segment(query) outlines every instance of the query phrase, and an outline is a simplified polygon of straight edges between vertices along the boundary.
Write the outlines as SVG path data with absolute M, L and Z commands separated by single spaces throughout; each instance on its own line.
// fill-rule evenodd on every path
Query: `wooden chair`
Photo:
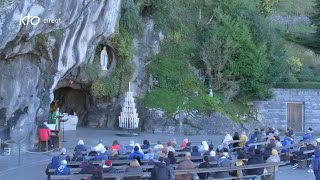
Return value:
M 38 147 L 38 151 L 41 152 L 42 152 L 42 147 L 45 142 L 46 149 L 44 150 L 48 151 L 49 141 L 48 140 L 46 141 L 40 141 L 39 139 Z

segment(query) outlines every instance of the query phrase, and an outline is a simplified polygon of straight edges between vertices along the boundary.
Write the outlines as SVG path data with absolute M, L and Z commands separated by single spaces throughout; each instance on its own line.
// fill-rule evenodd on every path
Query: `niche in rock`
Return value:
M 89 92 L 85 90 L 74 89 L 69 87 L 64 87 L 58 89 L 54 91 L 54 97 L 55 101 L 51 103 L 51 111 L 58 107 L 59 108 L 61 113 L 67 113 L 70 115 L 76 114 L 78 117 L 78 126 L 87 126 L 88 122 L 87 123 L 88 112 L 90 108 L 90 102 L 91 96 Z
M 151 3 L 146 3 L 140 7 L 140 12 L 142 16 L 143 17 L 147 17 L 153 15 L 155 11 L 155 5 Z

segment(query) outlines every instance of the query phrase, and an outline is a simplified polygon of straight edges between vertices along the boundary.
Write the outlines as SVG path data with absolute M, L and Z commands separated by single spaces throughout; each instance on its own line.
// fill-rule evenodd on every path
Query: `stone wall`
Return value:
M 303 102 L 303 130 L 311 126 L 316 132 L 320 132 L 320 90 L 306 89 L 272 89 L 272 98 L 266 101 L 255 101 L 254 104 L 256 109 L 258 113 L 258 119 L 264 124 L 276 127 L 285 130 L 287 127 L 287 102 Z

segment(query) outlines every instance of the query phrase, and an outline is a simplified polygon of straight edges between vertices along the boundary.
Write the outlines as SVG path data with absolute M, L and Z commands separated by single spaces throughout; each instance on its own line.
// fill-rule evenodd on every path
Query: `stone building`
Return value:
M 296 132 L 300 132 L 305 130 L 310 127 L 316 132 L 320 132 L 320 89 L 272 89 L 272 98 L 266 101 L 255 101 L 254 105 L 257 111 L 257 116 L 260 121 L 266 125 L 276 127 L 283 130 L 287 129 L 287 127 L 292 127 Z

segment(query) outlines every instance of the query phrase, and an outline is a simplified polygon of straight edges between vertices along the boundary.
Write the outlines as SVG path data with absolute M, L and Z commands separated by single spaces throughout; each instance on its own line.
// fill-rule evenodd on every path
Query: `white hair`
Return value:
M 101 154 L 103 154 L 107 151 L 106 150 L 105 148 L 101 148 L 100 151 Z
M 130 147 L 132 145 L 133 146 L 135 144 L 134 140 L 130 140 Z
M 62 154 L 66 154 L 66 148 L 62 148 L 61 151 Z
M 141 147 L 139 143 L 137 143 L 133 146 L 138 146 L 139 148 L 140 150 L 141 148 Z
M 61 165 L 67 165 L 67 161 L 66 160 L 62 160 L 61 163 Z
M 208 143 L 206 141 L 202 141 L 202 145 L 205 151 L 208 151 L 209 149 Z
M 78 143 L 78 145 L 84 145 L 84 144 L 83 140 L 79 140 Z
M 98 146 L 96 146 L 95 148 L 94 146 L 94 151 L 98 152 L 102 149 Z

